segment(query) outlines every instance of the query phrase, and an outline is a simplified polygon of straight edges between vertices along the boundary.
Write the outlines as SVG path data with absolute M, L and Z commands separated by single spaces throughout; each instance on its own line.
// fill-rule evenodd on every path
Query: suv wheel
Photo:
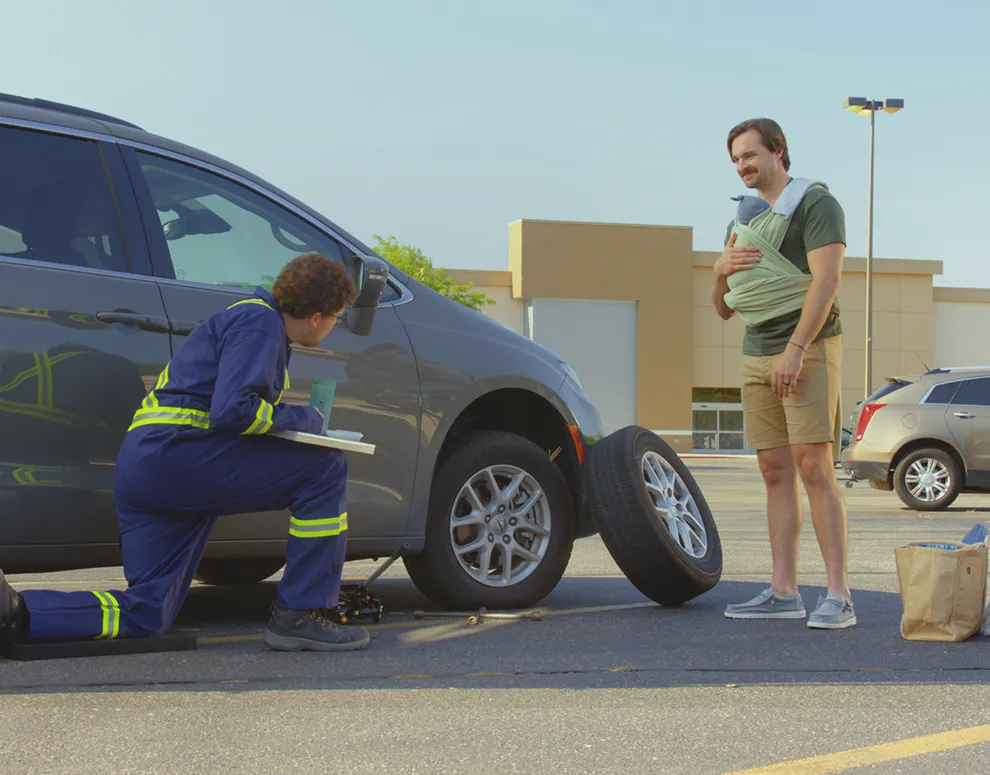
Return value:
M 587 476 L 589 500 L 602 540 L 615 562 L 633 585 L 647 597 L 665 606 L 679 605 L 713 588 L 720 580 L 722 569 L 722 551 L 719 534 L 709 506 L 690 471 L 674 450 L 653 432 L 639 426 L 628 426 L 597 442 L 592 451 Z
M 285 559 L 261 558 L 252 558 L 248 559 L 202 559 L 194 575 L 195 579 L 205 584 L 219 586 L 259 583 L 278 572 L 285 564 Z
M 895 491 L 903 503 L 914 510 L 938 511 L 946 508 L 953 503 L 959 494 L 961 473 L 958 465 L 952 455 L 939 449 L 919 449 L 905 456 L 896 467 L 893 478 Z
M 571 493 L 562 472 L 543 449 L 521 436 L 503 432 L 477 432 L 466 435 L 438 470 L 432 485 L 424 551 L 404 558 L 406 569 L 417 588 L 439 606 L 450 608 L 517 608 L 533 605 L 548 595 L 562 578 L 570 557 L 574 539 L 574 508 Z

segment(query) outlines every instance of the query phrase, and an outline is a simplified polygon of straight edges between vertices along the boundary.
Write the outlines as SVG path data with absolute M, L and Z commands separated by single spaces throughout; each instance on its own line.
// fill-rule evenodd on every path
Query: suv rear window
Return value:
M 924 403 L 929 404 L 950 404 L 960 384 L 959 382 L 955 381 L 936 385 L 929 394 Z
M 887 382 L 868 397 L 864 403 L 874 403 L 909 384 L 908 382 L 898 380 Z

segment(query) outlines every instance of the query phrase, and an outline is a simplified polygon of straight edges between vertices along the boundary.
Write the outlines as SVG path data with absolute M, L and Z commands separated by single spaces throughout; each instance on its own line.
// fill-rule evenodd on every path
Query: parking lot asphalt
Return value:
M 959 539 L 976 522 L 990 523 L 990 496 L 963 495 L 949 511 L 935 515 L 908 511 L 895 496 L 860 485 L 844 490 L 850 514 L 850 578 L 860 624 L 839 633 L 809 630 L 802 621 L 730 621 L 721 616 L 725 604 L 754 595 L 767 581 L 770 561 L 762 489 L 754 459 L 687 458 L 716 517 L 725 552 L 724 578 L 714 590 L 678 609 L 661 609 L 639 593 L 623 576 L 598 538 L 579 540 L 565 578 L 540 607 L 542 620 L 486 621 L 473 627 L 464 619 L 413 619 L 413 610 L 431 608 L 396 562 L 374 586 L 387 608 L 367 650 L 343 655 L 273 653 L 265 649 L 259 637 L 275 592 L 275 580 L 242 589 L 193 587 L 177 624 L 201 638 L 197 651 L 37 662 L 0 662 L 0 745 L 4 772 L 339 772 L 473 772 L 816 773 L 835 772 L 926 773 L 986 771 L 990 760 L 990 638 L 977 636 L 963 643 L 910 643 L 899 636 L 900 607 L 893 548 L 912 539 Z M 120 585 L 121 569 L 11 577 L 19 588 L 110 589 Z M 800 558 L 801 590 L 809 609 L 824 592 L 824 571 L 806 507 Z M 375 564 L 349 563 L 345 576 L 362 579 Z

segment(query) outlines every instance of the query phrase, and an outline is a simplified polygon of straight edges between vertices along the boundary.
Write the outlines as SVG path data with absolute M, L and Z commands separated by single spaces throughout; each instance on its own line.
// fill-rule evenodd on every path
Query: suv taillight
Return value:
M 862 440 L 868 425 L 873 416 L 884 404 L 878 403 L 869 403 L 863 405 L 859 418 L 857 427 L 855 440 L 860 441 Z

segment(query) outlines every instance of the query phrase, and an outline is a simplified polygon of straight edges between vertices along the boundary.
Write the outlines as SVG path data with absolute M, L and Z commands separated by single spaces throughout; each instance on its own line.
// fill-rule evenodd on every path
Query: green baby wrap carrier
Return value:
M 801 310 L 811 281 L 811 276 L 801 270 L 778 251 L 790 223 L 790 219 L 808 191 L 813 187 L 828 188 L 823 182 L 807 179 L 792 179 L 773 207 L 757 196 L 737 196 L 732 198 L 739 203 L 731 233 L 737 234 L 735 247 L 756 246 L 762 254 L 759 262 L 749 269 L 732 273 L 727 279 L 729 291 L 724 298 L 726 304 L 737 312 L 747 326 L 756 326 L 778 317 Z

